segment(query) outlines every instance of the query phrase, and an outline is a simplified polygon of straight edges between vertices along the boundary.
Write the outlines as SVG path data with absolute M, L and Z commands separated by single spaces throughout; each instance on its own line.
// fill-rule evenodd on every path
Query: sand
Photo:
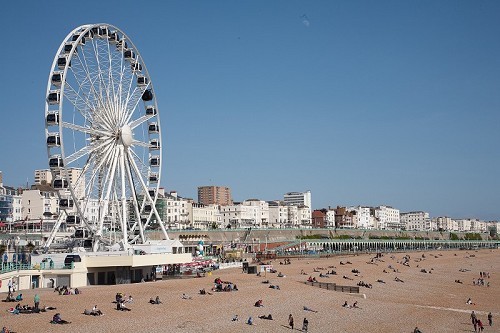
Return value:
M 477 251 L 454 251 L 410 252 L 410 268 L 401 264 L 404 253 L 386 254 L 375 264 L 367 264 L 374 255 L 342 256 L 319 259 L 292 259 L 290 265 L 280 265 L 278 260 L 271 263 L 286 276 L 279 279 L 276 273 L 267 273 L 260 277 L 253 274 L 245 274 L 238 268 L 214 271 L 212 275 L 201 278 L 183 279 L 124 285 L 83 287 L 80 295 L 59 295 L 50 289 L 22 291 L 26 300 L 21 303 L 32 305 L 35 293 L 40 294 L 42 306 L 55 306 L 57 310 L 44 313 L 12 315 L 6 311 L 13 303 L 0 303 L 0 324 L 18 332 L 245 332 L 292 332 L 288 325 L 288 316 L 292 313 L 295 323 L 295 332 L 299 330 L 305 317 L 309 320 L 309 332 L 412 332 L 416 325 L 424 332 L 474 332 L 469 316 L 473 309 L 485 325 L 485 332 L 500 332 L 500 250 L 481 250 Z M 360 287 L 360 294 L 350 294 L 318 288 L 304 283 L 310 274 L 320 281 L 354 286 L 360 281 L 372 284 L 372 288 Z M 201 295 L 197 292 L 203 287 L 209 292 L 216 277 L 235 283 L 240 291 Z M 118 291 L 134 297 L 134 303 L 128 306 L 133 310 L 129 312 L 115 310 L 114 298 Z M 472 280 L 478 278 L 481 271 L 490 273 L 490 287 L 473 285 Z M 84 309 L 91 309 L 96 303 L 105 315 L 98 317 L 82 315 Z M 62 318 L 73 323 L 66 325 L 55 325 L 49 323 L 55 312 L 61 313 Z M 157 294 L 164 303 L 159 305 L 152 305 L 147 302 Z M 338 273 L 322 279 L 315 268 L 324 273 L 333 269 Z M 494 327 L 487 327 L 487 313 L 493 312 Z M 345 308 L 341 306 L 346 300 L 350 306 L 357 300 L 359 308 Z M 275 320 L 262 320 L 257 316 L 271 314 Z M 280 286 L 280 290 L 271 289 L 263 280 Z M 258 308 L 253 305 L 259 299 L 263 300 L 263 307 Z M 246 325 L 249 316 L 253 316 L 254 326 Z M 303 311 L 304 305 L 319 312 Z M 359 269 L 360 276 L 353 275 L 351 269 Z M 465 302 L 470 296 L 475 304 L 469 305 Z M 182 293 L 189 295 L 193 299 L 182 299 Z M 231 320 L 236 313 L 240 321 Z M 421 273 L 422 267 L 432 273 Z M 340 266 L 340 261 L 353 263 Z M 388 269 L 389 264 L 400 273 Z M 377 283 L 376 279 L 383 279 L 386 283 Z M 405 282 L 393 281 L 396 276 Z M 344 274 L 354 280 L 345 280 Z M 459 278 L 464 284 L 455 283 Z M 302 269 L 308 275 L 300 275 Z

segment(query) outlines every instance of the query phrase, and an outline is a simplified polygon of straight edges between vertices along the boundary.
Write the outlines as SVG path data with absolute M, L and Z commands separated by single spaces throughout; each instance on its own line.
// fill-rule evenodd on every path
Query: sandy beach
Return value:
M 263 332 L 291 332 L 288 322 L 289 313 L 294 316 L 295 331 L 300 331 L 304 317 L 309 320 L 309 332 L 412 332 L 417 325 L 422 332 L 474 332 L 469 315 L 474 310 L 485 326 L 485 332 L 500 332 L 500 250 L 481 250 L 477 251 L 444 251 L 383 254 L 381 260 L 370 261 L 375 255 L 339 256 L 321 259 L 292 259 L 290 265 L 280 265 L 279 260 L 272 261 L 274 268 L 286 276 L 277 278 L 277 273 L 245 274 L 238 268 L 219 270 L 201 278 L 180 279 L 123 285 L 83 287 L 80 295 L 60 295 L 51 289 L 22 291 L 25 300 L 20 303 L 32 306 L 35 293 L 40 294 L 41 306 L 52 306 L 58 309 L 37 314 L 11 314 L 6 310 L 17 303 L 0 303 L 0 324 L 16 332 Z M 349 294 L 308 285 L 304 283 L 310 275 L 319 281 L 354 286 L 362 280 L 373 288 L 360 287 L 360 294 Z M 117 311 L 114 302 L 117 291 L 133 296 L 134 302 L 128 305 L 131 311 Z M 239 290 L 231 292 L 211 292 L 216 277 L 236 284 Z M 82 313 L 86 309 L 91 309 L 96 304 L 103 312 L 105 316 L 87 316 Z M 48 323 L 56 312 L 72 324 L 58 325 Z M 472 285 L 480 276 L 480 272 L 488 272 L 490 277 L 485 279 L 485 286 Z M 163 304 L 155 305 L 149 304 L 149 299 L 158 295 Z M 490 311 L 493 316 L 493 327 L 488 326 L 487 315 Z M 342 307 L 345 301 L 350 305 L 357 301 L 359 308 Z M 258 316 L 272 314 L 273 320 L 258 319 Z M 410 255 L 408 265 L 402 265 L 404 255 Z M 255 307 L 254 303 L 261 298 L 264 307 Z M 246 321 L 251 315 L 254 325 L 247 325 Z M 337 275 L 319 276 L 333 270 Z M 212 294 L 199 295 L 201 288 Z M 269 288 L 269 284 L 279 285 L 280 289 Z M 474 304 L 465 304 L 469 296 Z M 239 321 L 231 321 L 237 313 Z M 182 299 L 183 294 L 189 295 L 190 299 Z M 316 311 L 305 311 L 304 306 Z M 356 277 L 353 269 L 360 271 Z M 268 279 L 270 284 L 262 283 Z M 396 277 L 404 282 L 395 281 Z

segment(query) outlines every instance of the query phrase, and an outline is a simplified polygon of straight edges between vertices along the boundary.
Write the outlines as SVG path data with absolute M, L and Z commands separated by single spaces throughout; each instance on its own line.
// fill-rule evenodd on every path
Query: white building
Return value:
M 30 190 L 24 190 L 21 197 L 23 220 L 32 220 L 51 219 L 53 215 L 59 215 L 59 199 L 57 195 L 57 192 L 48 186 L 41 185 L 39 188 Z
M 404 229 L 409 230 L 424 231 L 428 231 L 432 230 L 431 227 L 431 222 L 429 217 L 429 213 L 421 211 L 416 211 L 414 212 L 400 213 L 401 226 L 402 225 Z
M 436 217 L 431 219 L 431 229 L 437 231 L 441 231 L 439 230 L 446 231 L 458 231 L 458 225 L 457 221 L 449 217 Z
M 248 199 L 243 202 L 243 205 L 259 207 L 258 208 L 256 219 L 256 224 L 257 224 L 259 228 L 267 228 L 269 223 L 269 206 L 268 202 L 262 200 L 256 199 Z
M 370 207 L 354 206 L 348 207 L 348 211 L 357 213 L 356 214 L 356 223 L 355 228 L 364 229 L 373 229 L 374 227 L 374 220 L 371 215 L 371 211 Z
M 190 215 L 191 207 L 191 203 L 186 199 L 179 197 L 175 191 L 170 192 L 170 194 L 162 195 L 163 191 L 160 189 L 158 198 L 157 203 L 157 209 L 160 205 L 163 211 L 159 211 L 162 222 L 170 228 L 175 229 L 185 229 L 191 226 L 191 219 Z
M 244 205 L 241 203 L 234 203 L 233 205 L 221 206 L 221 210 L 223 225 L 234 229 L 239 228 L 249 228 L 253 227 L 256 228 L 260 227 L 257 223 L 257 216 L 260 216 L 259 206 L 252 206 Z
M 374 209 L 374 215 L 377 220 L 377 224 L 376 229 L 387 230 L 400 230 L 401 228 L 400 218 L 400 214 L 399 210 L 389 206 L 379 206 Z
M 295 205 L 297 206 L 304 205 L 312 209 L 311 194 L 310 190 L 305 192 L 290 192 L 285 194 L 284 197 L 284 201 L 286 205 Z
M 222 223 L 221 215 L 219 211 L 219 206 L 215 204 L 204 205 L 199 203 L 192 203 L 192 222 L 193 228 L 197 229 L 206 230 L 214 228 L 220 228 L 224 227 Z
M 285 228 L 288 222 L 288 206 L 285 205 L 284 202 L 278 201 L 268 201 L 269 213 L 269 225 L 268 223 L 269 228 Z
M 335 209 L 332 209 L 330 207 L 326 213 L 325 219 L 326 227 L 329 228 L 334 228 L 336 227 L 335 220 L 335 213 L 336 215 Z
M 305 205 L 301 205 L 297 207 L 299 209 L 297 210 L 300 226 L 303 228 L 312 228 L 312 213 L 310 207 Z

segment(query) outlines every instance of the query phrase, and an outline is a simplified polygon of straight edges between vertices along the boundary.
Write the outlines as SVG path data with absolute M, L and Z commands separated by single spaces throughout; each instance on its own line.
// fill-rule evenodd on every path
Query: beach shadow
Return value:
M 290 327 L 290 326 L 285 325 L 281 324 L 283 325 L 279 325 L 290 330 L 292 330 Z M 296 328 L 292 329 L 294 330 L 297 331 L 301 331 L 300 332 L 303 330 Z

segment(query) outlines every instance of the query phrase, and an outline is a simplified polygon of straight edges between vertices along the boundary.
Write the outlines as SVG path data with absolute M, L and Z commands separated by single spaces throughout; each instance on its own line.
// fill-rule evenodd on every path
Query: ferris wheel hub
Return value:
M 121 129 L 121 140 L 122 144 L 126 147 L 130 147 L 133 141 L 133 136 L 132 131 L 129 125 L 124 125 Z

